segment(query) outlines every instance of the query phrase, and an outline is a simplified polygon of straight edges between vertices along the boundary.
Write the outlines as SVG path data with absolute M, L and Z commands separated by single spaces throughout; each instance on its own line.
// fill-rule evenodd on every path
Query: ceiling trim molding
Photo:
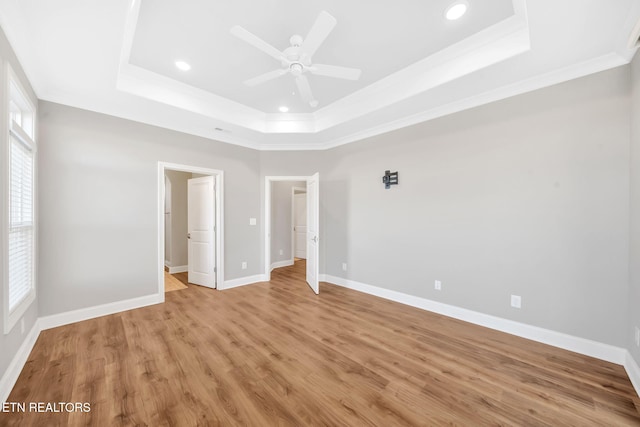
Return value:
M 139 15 L 141 0 L 131 0 L 124 31 L 117 82 L 118 90 L 189 111 L 203 116 L 264 134 L 315 134 L 387 107 L 454 80 L 530 50 L 529 29 L 526 8 L 526 0 L 512 0 L 514 11 L 513 15 L 372 84 L 345 97 L 313 113 L 307 114 L 269 114 L 129 63 Z
M 263 133 L 265 132 L 266 114 L 203 90 L 137 66 L 130 64 L 130 57 L 138 22 L 141 0 L 131 0 L 125 24 L 116 85 L 118 90 L 189 111 L 228 123 Z
M 454 80 L 530 50 L 529 30 L 525 0 L 514 0 L 514 15 L 477 33 L 375 83 L 333 103 L 315 113 L 318 131 L 322 131 L 394 104 Z
M 284 144 L 272 145 L 266 144 L 260 145 L 258 149 L 268 151 L 293 150 L 323 150 L 330 149 L 427 121 L 469 109 L 515 96 L 553 85 L 627 64 L 630 60 L 614 52 L 594 59 L 537 76 L 529 79 L 504 86 L 473 96 L 393 121 L 339 138 L 328 140 L 324 142 L 306 146 L 291 144 Z
M 123 64 L 120 68 L 116 85 L 118 90 L 172 106 L 224 122 L 266 134 L 266 114 L 222 97 L 131 64 Z

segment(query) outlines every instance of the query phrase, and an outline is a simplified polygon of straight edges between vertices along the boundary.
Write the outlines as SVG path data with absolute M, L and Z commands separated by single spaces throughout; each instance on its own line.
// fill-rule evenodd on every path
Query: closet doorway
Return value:
M 158 265 L 159 269 L 158 284 L 159 294 L 165 295 L 165 273 L 188 275 L 188 282 L 208 287 L 222 289 L 224 281 L 223 224 L 223 171 L 186 165 L 159 162 L 158 177 L 159 189 L 158 204 L 160 211 L 158 226 Z

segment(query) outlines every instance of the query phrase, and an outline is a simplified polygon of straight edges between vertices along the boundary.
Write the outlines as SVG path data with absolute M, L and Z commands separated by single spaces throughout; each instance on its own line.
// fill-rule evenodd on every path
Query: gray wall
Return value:
M 260 240 L 259 227 L 249 225 L 249 218 L 260 216 L 259 155 L 256 151 L 104 115 L 46 102 L 40 102 L 40 165 L 39 174 L 40 196 L 40 305 L 41 316 L 157 293 L 158 161 L 224 170 L 225 279 L 232 279 L 260 273 Z M 241 261 L 248 262 L 248 270 L 241 270 Z
M 292 236 L 293 232 L 292 227 L 292 189 L 295 187 L 306 188 L 306 182 L 302 181 L 276 181 L 272 183 L 271 196 L 271 263 L 288 260 L 293 260 Z M 283 250 L 283 254 L 281 256 L 279 250 Z
M 631 67 L 632 79 L 631 118 L 631 148 L 630 165 L 631 175 L 630 198 L 630 282 L 628 298 L 628 311 L 627 346 L 636 362 L 640 366 L 640 350 L 636 345 L 634 339 L 634 327 L 640 328 L 640 56 L 636 55 Z
M 5 63 L 10 64 L 26 91 L 33 104 L 37 106 L 37 99 L 22 68 L 6 38 L 4 33 L 0 28 L 0 80 L 3 88 L 0 92 L 0 164 L 5 166 L 8 159 L 8 120 L 9 112 L 7 108 L 8 100 L 4 84 L 7 78 L 5 74 Z M 41 295 L 42 284 L 38 281 L 41 276 L 37 276 L 36 285 L 36 300 L 24 314 L 25 332 L 21 334 L 20 322 L 13 327 L 9 334 L 4 335 L 4 308 L 5 304 L 3 299 L 4 293 L 0 291 L 0 379 L 5 374 L 8 367 L 28 333 L 32 328 L 38 316 L 38 306 L 37 301 Z M 0 197 L 2 208 L 0 212 L 0 218 L 6 214 L 5 201 L 7 197 L 3 192 L 7 185 L 5 181 L 6 176 L 4 166 L 2 166 L 0 176 Z M 0 263 L 7 258 L 3 245 L 0 245 Z M 6 234 L 4 227 L 0 227 L 0 241 L 4 241 Z M 3 266 L 0 271 L 4 272 L 0 276 L 0 282 L 4 287 L 5 271 Z
M 187 190 L 188 180 L 192 178 L 193 173 L 169 170 L 165 172 L 171 183 L 171 202 L 170 229 L 171 235 L 170 239 L 171 243 L 171 250 L 170 267 L 176 267 L 188 265 L 187 230 L 187 215 L 188 211 L 187 206 Z
M 623 67 L 505 100 L 331 150 L 324 166 L 320 192 L 324 202 L 325 273 L 521 322 L 619 346 L 626 346 L 628 286 L 630 67 Z M 399 172 L 399 185 L 385 191 L 380 179 L 386 169 Z M 522 296 L 522 309 L 510 307 L 510 293 Z M 434 291 L 435 280 L 442 280 L 443 291 Z M 342 262 L 348 263 L 348 272 L 342 272 Z
M 157 161 L 162 161 L 225 170 L 225 268 L 227 280 L 264 272 L 262 237 L 265 175 L 308 175 L 321 171 L 321 272 L 339 276 L 619 346 L 631 347 L 632 325 L 639 322 L 636 308 L 628 305 L 640 297 L 638 254 L 640 247 L 640 224 L 629 216 L 629 193 L 634 217 L 640 201 L 640 136 L 635 118 L 630 138 L 630 66 L 612 70 L 324 152 L 260 152 L 43 101 L 39 105 L 39 210 L 39 315 L 48 315 L 155 293 L 157 289 Z M 0 373 L 4 371 L 23 340 L 18 330 L 0 338 Z M 385 169 L 400 171 L 400 185 L 385 191 L 380 180 Z M 0 53 L 23 76 L 4 36 L 0 34 Z M 509 308 L 510 293 L 523 296 L 522 310 Z M 26 316 L 28 331 L 38 313 L 35 303 Z M 435 278 L 443 281 L 443 291 L 432 290 Z M 638 84 L 632 100 L 637 116 Z M 637 60 L 633 68 L 634 82 L 639 82 Z M 258 226 L 249 226 L 249 217 L 260 218 Z M 633 258 L 629 288 L 629 253 Z M 240 270 L 241 261 L 248 261 L 248 270 Z M 341 263 L 348 262 L 348 272 L 342 272 Z M 633 232 L 629 252 L 629 224 Z

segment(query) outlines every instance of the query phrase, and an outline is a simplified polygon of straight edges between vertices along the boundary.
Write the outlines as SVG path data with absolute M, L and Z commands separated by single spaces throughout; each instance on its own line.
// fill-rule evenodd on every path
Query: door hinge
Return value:
M 215 266 L 214 268 L 214 273 L 218 272 L 217 271 L 217 269 Z

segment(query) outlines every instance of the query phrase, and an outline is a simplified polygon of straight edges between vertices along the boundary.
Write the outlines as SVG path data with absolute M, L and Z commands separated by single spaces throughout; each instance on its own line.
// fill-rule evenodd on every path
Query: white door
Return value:
M 294 256 L 297 258 L 306 259 L 306 248 L 307 218 L 306 193 L 294 194 Z
M 318 278 L 319 260 L 319 173 L 315 173 L 307 182 L 307 250 L 306 273 L 306 281 L 315 293 L 319 294 L 319 282 Z
M 213 176 L 188 179 L 188 236 L 188 282 L 212 288 L 216 288 L 215 277 L 215 186 Z

